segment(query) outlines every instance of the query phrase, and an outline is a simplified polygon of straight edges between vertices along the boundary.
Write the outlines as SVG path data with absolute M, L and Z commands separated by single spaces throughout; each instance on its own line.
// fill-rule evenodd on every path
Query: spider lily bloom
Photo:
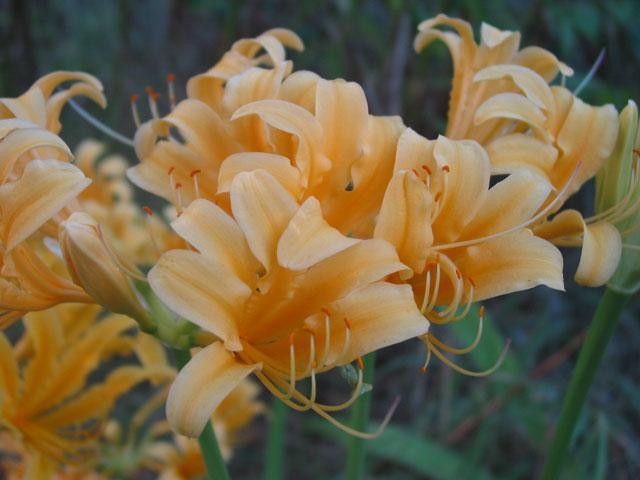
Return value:
M 390 244 L 381 240 L 357 240 L 343 236 L 323 220 L 318 200 L 310 196 L 300 207 L 291 195 L 265 170 L 238 173 L 230 186 L 231 207 L 235 220 L 214 204 L 205 200 L 195 200 L 171 226 L 198 251 L 176 250 L 165 253 L 148 275 L 152 289 L 173 311 L 211 333 L 218 339 L 198 352 L 179 374 L 171 388 L 167 403 L 167 416 L 175 431 L 191 437 L 198 436 L 214 410 L 233 388 L 253 372 L 273 394 L 297 410 L 313 410 L 330 421 L 337 423 L 327 412 L 346 408 L 357 399 L 362 383 L 361 370 L 359 385 L 350 399 L 339 405 L 323 405 L 316 400 L 316 374 L 349 363 L 369 352 L 426 333 L 429 324 L 416 308 L 409 286 L 383 282 L 388 275 L 406 270 Z M 312 391 L 308 397 L 295 387 L 298 380 L 311 376 Z
M 414 41 L 415 50 L 420 52 L 436 39 L 444 42 L 450 51 L 453 62 L 453 82 L 450 97 L 446 137 L 453 139 L 472 139 L 484 144 L 497 135 L 503 135 L 505 128 L 512 129 L 511 121 L 520 118 L 498 119 L 479 125 L 474 119 L 480 109 L 495 109 L 509 103 L 512 109 L 526 114 L 531 108 L 528 102 L 516 93 L 524 89 L 536 106 L 550 107 L 549 95 L 538 95 L 541 84 L 545 85 L 552 81 L 559 72 L 565 76 L 573 75 L 572 70 L 560 61 L 551 53 L 539 47 L 526 47 L 520 51 L 520 33 L 500 30 L 483 22 L 481 28 L 481 41 L 479 45 L 475 42 L 472 28 L 468 22 L 441 14 L 433 18 L 423 21 L 418 27 L 419 32 Z M 481 81 L 494 76 L 501 78 L 499 82 L 486 83 Z M 456 32 L 441 31 L 438 26 L 452 27 Z M 498 75 L 493 67 L 498 65 L 502 73 Z
M 562 259 L 559 251 L 549 242 L 533 235 L 526 227 L 549 195 L 551 187 L 544 178 L 528 171 L 516 172 L 489 188 L 490 166 L 487 154 L 477 142 L 468 140 L 454 141 L 442 136 L 431 142 L 409 129 L 400 137 L 394 175 L 387 189 L 373 236 L 390 241 L 396 247 L 401 261 L 412 268 L 414 276 L 404 280 L 412 287 L 417 303 L 428 320 L 436 325 L 464 319 L 471 303 L 540 285 L 563 290 Z M 456 349 L 443 344 L 430 331 L 424 338 L 431 351 L 459 371 L 472 374 L 446 360 L 440 352 L 440 348 L 455 353 L 465 353 L 471 349 Z
M 128 171 L 129 178 L 140 187 L 164 198 L 174 204 L 179 212 L 196 198 L 205 198 L 227 207 L 229 185 L 238 172 L 266 169 L 280 181 L 300 203 L 310 196 L 319 198 L 326 220 L 342 232 L 355 236 L 370 237 L 373 230 L 373 221 L 382 200 L 384 189 L 391 176 L 397 140 L 404 127 L 399 117 L 378 117 L 370 115 L 363 90 L 358 84 L 341 80 L 325 80 L 310 72 L 297 72 L 287 76 L 279 70 L 273 56 L 271 69 L 253 67 L 229 78 L 223 75 L 215 81 L 221 90 L 220 101 L 204 103 L 194 99 L 184 100 L 168 115 L 160 120 L 152 120 L 141 127 L 136 134 L 136 150 L 141 163 Z M 180 142 L 170 134 L 176 128 L 185 142 Z
M 54 265 L 55 261 L 44 259 L 46 249 L 41 242 L 43 233 L 56 230 L 50 226 L 64 211 L 90 182 L 81 171 L 68 162 L 71 155 L 66 145 L 54 134 L 22 120 L 8 119 L 0 121 L 0 309 L 4 323 L 17 318 L 21 312 L 47 308 L 61 302 L 84 302 L 91 301 L 84 291 L 70 281 Z M 46 153 L 49 157 L 39 158 L 40 153 Z
M 39 79 L 22 95 L 16 98 L 0 98 L 0 118 L 5 119 L 14 118 L 31 122 L 56 134 L 60 132 L 62 126 L 59 120 L 62 109 L 69 99 L 79 95 L 87 97 L 91 99 L 103 108 L 106 108 L 106 100 L 102 91 L 102 86 L 97 78 L 82 72 L 57 71 L 44 76 Z M 68 88 L 54 93 L 62 84 L 70 81 L 75 82 Z
M 256 100 L 276 97 L 282 81 L 291 72 L 292 64 L 284 59 L 284 45 L 299 49 L 303 48 L 301 41 L 294 33 L 283 29 L 274 29 L 254 39 L 240 39 L 209 72 L 192 78 L 188 85 L 188 98 L 173 108 L 170 114 L 160 119 L 156 116 L 155 92 L 149 91 L 154 118 L 141 126 L 136 133 L 135 140 L 136 152 L 141 163 L 129 169 L 128 176 L 136 185 L 173 203 L 187 203 L 200 196 L 212 199 L 217 189 L 216 183 L 219 165 L 230 154 L 244 150 L 266 149 L 268 144 L 265 128 L 259 120 L 248 120 L 230 123 L 230 116 L 241 106 Z M 170 135 L 172 129 L 177 129 L 185 142 L 180 142 Z
M 98 303 L 104 306 L 112 312 L 125 314 L 136 320 L 144 330 L 152 327 L 153 323 L 148 312 L 141 304 L 129 275 L 143 276 L 134 265 L 127 265 L 112 252 L 97 222 L 87 214 L 82 212 L 77 212 L 61 223 L 59 238 L 60 246 L 71 276 L 76 283 L 82 286 L 87 293 Z
M 81 463 L 90 461 L 96 453 L 96 442 L 102 424 L 117 398 L 137 384 L 150 378 L 167 377 L 166 369 L 153 369 L 132 365 L 126 365 L 113 369 L 102 382 L 89 385 L 86 380 L 110 354 L 113 344 L 133 326 L 132 321 L 124 316 L 110 315 L 96 322 L 96 309 L 78 309 L 73 305 L 66 305 L 39 312 L 32 312 L 24 317 L 25 332 L 22 339 L 13 347 L 4 334 L 0 333 L 2 401 L 0 405 L 0 425 L 22 440 L 37 469 L 32 478 L 50 478 L 47 472 L 51 472 L 58 463 Z M 66 309 L 73 309 L 80 323 L 90 328 L 71 334 L 64 331 L 60 316 Z M 91 315 L 88 319 L 78 318 L 79 314 Z
M 638 230 L 639 220 L 638 211 L 640 204 L 640 176 L 639 163 L 640 131 L 638 127 L 638 110 L 635 102 L 630 101 L 620 114 L 620 128 L 615 147 L 611 156 L 596 176 L 596 216 L 605 215 L 619 230 L 624 241 L 622 245 L 621 258 L 617 269 L 609 281 L 609 287 L 625 294 L 632 294 L 640 289 L 640 266 L 638 262 L 638 250 L 640 250 L 640 234 Z

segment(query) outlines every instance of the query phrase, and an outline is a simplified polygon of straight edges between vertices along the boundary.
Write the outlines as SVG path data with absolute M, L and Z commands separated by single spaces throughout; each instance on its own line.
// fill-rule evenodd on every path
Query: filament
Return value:
M 134 141 L 127 137 L 117 132 L 93 116 L 81 107 L 73 99 L 69 99 L 67 102 L 84 120 L 100 131 L 114 140 L 132 148 L 135 146 Z
M 441 361 L 454 370 L 464 375 L 474 377 L 484 377 L 492 374 L 502 365 L 507 353 L 511 342 L 509 338 L 506 343 L 505 346 L 495 364 L 489 369 L 482 371 L 475 371 L 469 370 L 455 363 L 444 355 L 428 338 L 428 347 Z

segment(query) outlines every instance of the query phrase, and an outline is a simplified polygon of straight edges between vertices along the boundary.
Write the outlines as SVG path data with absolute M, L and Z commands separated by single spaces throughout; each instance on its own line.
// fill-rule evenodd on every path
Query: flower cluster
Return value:
M 52 473 L 60 462 L 81 462 L 110 438 L 123 449 L 132 446 L 103 426 L 117 397 L 144 380 L 157 385 L 175 377 L 169 390 L 159 391 L 174 432 L 197 438 L 213 416 L 218 434 L 233 444 L 236 430 L 261 411 L 254 386 L 246 378 L 253 373 L 276 398 L 299 411 L 310 410 L 356 436 L 372 436 L 343 426 L 332 414 L 355 403 L 363 390 L 362 356 L 415 337 L 424 341 L 428 351 L 460 372 L 478 376 L 491 372 L 469 372 L 444 354 L 464 354 L 476 347 L 454 348 L 437 338 L 437 326 L 464 319 L 473 303 L 542 285 L 559 290 L 564 288 L 561 246 L 582 247 L 575 281 L 588 286 L 601 286 L 611 279 L 623 254 L 623 237 L 638 237 L 637 111 L 632 104 L 619 116 L 613 105 L 590 106 L 553 80 L 573 73 L 551 53 L 537 47 L 520 48 L 520 35 L 483 24 L 478 45 L 467 22 L 441 15 L 420 24 L 415 43 L 417 52 L 440 39 L 451 51 L 454 69 L 446 132 L 432 140 L 405 126 L 400 117 L 370 115 L 364 90 L 355 82 L 325 79 L 310 71 L 295 71 L 284 48 L 303 50 L 302 41 L 290 30 L 272 29 L 255 38 L 238 40 L 213 68 L 188 80 L 187 98 L 177 103 L 173 75 L 169 79 L 170 113 L 160 116 L 157 91 L 147 89 L 151 118 L 142 124 L 135 95 L 131 107 L 137 127 L 134 142 L 139 163 L 132 167 L 120 156 L 102 156 L 102 145 L 88 140 L 78 148 L 75 160 L 60 136 L 59 111 L 72 96 L 85 95 L 104 107 L 102 88 L 97 79 L 83 73 L 59 72 L 43 77 L 20 98 L 0 99 L 0 323 L 5 327 L 24 315 L 25 335 L 13 344 L 0 333 L 0 424 L 21 439 L 18 456 Z M 193 474 L 195 446 L 183 437 L 170 444 L 155 436 L 133 455 L 140 464 L 180 479 Z M 356 362 L 353 392 L 340 404 L 321 403 L 317 375 Z M 562 206 L 594 175 L 598 175 L 597 213 L 592 218 Z M 172 232 L 150 209 L 137 207 L 129 181 L 169 202 Z M 129 331 L 133 325 L 123 314 L 134 319 L 141 328 L 175 349 L 194 349 L 192 359 L 176 375 L 157 339 Z M 101 383 L 87 384 L 88 373 L 115 354 L 137 354 L 139 364 L 115 368 Z M 613 278 L 617 282 L 636 280 L 638 270 L 629 261 L 628 271 Z M 98 319 L 99 305 L 113 313 Z M 66 90 L 57 87 L 67 81 L 75 82 Z M 309 392 L 299 385 L 309 377 Z

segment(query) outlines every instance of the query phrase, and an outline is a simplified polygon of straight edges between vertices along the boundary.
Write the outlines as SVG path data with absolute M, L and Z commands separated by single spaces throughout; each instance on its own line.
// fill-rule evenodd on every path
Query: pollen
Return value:
M 449 173 L 450 171 L 450 166 L 448 165 L 443 165 L 442 167 L 442 171 L 446 173 Z
M 153 210 L 148 206 L 143 206 L 142 208 L 145 213 L 149 216 L 153 216 Z
M 421 168 L 426 171 L 428 175 L 431 175 L 432 173 L 431 169 L 426 165 L 422 165 Z

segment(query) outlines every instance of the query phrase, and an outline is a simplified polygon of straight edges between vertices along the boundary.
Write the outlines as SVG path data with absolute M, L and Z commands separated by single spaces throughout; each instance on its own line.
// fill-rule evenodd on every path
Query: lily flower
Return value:
M 230 69 L 213 67 L 218 72 L 205 78 L 195 77 L 189 84 L 207 81 L 209 91 L 220 99 L 203 102 L 197 95 L 179 103 L 171 113 L 161 119 L 153 119 L 140 127 L 136 134 L 136 149 L 140 164 L 128 170 L 129 178 L 140 187 L 164 198 L 174 204 L 178 213 L 198 197 L 208 199 L 229 210 L 228 188 L 238 172 L 265 169 L 278 179 L 300 203 L 312 195 L 320 201 L 324 216 L 330 224 L 346 234 L 370 238 L 386 185 L 391 177 L 397 140 L 405 127 L 399 117 L 379 117 L 370 115 L 363 89 L 355 83 L 342 80 L 325 80 L 311 72 L 303 71 L 290 74 L 290 68 L 280 69 L 283 48 L 273 37 L 269 40 L 241 40 L 236 45 L 252 45 L 252 56 L 259 47 L 264 49 L 273 68 Z M 229 58 L 235 58 L 234 48 L 220 62 L 225 64 Z M 178 132 L 181 140 L 175 138 L 174 131 Z M 294 42 L 283 43 L 294 47 Z M 207 91 L 199 87 L 198 92 Z
M 527 115 L 531 109 L 531 104 L 515 94 L 522 88 L 526 91 L 534 105 L 545 108 L 550 107 L 550 96 L 537 94 L 542 85 L 547 85 L 560 73 L 564 76 L 571 76 L 574 72 L 550 52 L 536 46 L 520 49 L 520 33 L 501 30 L 482 22 L 480 44 L 476 44 L 472 27 L 468 22 L 442 14 L 424 21 L 418 26 L 419 32 L 414 41 L 415 51 L 420 52 L 435 40 L 443 41 L 450 51 L 453 62 L 453 81 L 450 98 L 446 137 L 453 139 L 472 139 L 484 144 L 510 124 L 502 118 L 481 125 L 474 119 L 479 110 L 499 109 L 507 103 L 511 108 Z M 484 78 L 501 78 L 500 82 L 485 83 Z M 453 27 L 454 32 L 439 30 L 439 26 Z
M 392 246 L 384 240 L 359 240 L 343 236 L 323 219 L 319 201 L 311 196 L 300 207 L 286 189 L 265 170 L 238 173 L 230 186 L 232 218 L 219 207 L 204 199 L 193 201 L 171 225 L 197 251 L 177 250 L 166 252 L 148 274 L 150 284 L 156 294 L 171 310 L 214 335 L 216 340 L 198 352 L 180 372 L 171 388 L 167 402 L 167 418 L 177 433 L 197 437 L 217 406 L 249 374 L 254 373 L 273 394 L 296 410 L 312 410 L 333 423 L 339 424 L 328 412 L 346 408 L 358 398 L 362 383 L 361 370 L 359 385 L 350 399 L 339 405 L 324 405 L 317 401 L 316 375 L 352 361 L 371 351 L 426 333 L 429 324 L 416 308 L 410 286 L 392 284 L 384 281 L 388 275 L 406 270 Z M 308 397 L 296 387 L 298 381 L 311 376 L 312 388 Z
M 13 346 L 4 334 L 0 332 L 2 399 L 0 403 L 0 426 L 21 440 L 30 454 L 37 470 L 32 478 L 47 478 L 58 463 L 85 463 L 94 458 L 100 428 L 116 400 L 135 385 L 151 378 L 166 378 L 169 373 L 165 368 L 148 368 L 130 364 L 113 369 L 101 383 L 87 384 L 88 376 L 100 366 L 103 360 L 113 354 L 113 347 L 133 325 L 132 321 L 124 316 L 110 315 L 100 320 L 95 319 L 100 310 L 66 305 L 39 312 L 28 313 L 24 318 L 25 332 L 21 340 Z M 65 332 L 64 323 L 58 320 L 72 310 L 72 314 L 84 328 L 78 331 L 77 326 L 70 332 Z
M 22 95 L 16 98 L 0 98 L 0 119 L 19 119 L 33 123 L 56 134 L 63 128 L 59 120 L 62 109 L 69 99 L 79 95 L 87 97 L 91 99 L 103 108 L 106 108 L 106 99 L 103 93 L 103 87 L 99 80 L 88 74 L 80 72 L 57 71 L 44 76 L 39 79 Z M 75 82 L 69 88 L 56 91 L 62 84 L 70 81 Z
M 422 314 L 433 324 L 444 324 L 460 320 L 466 316 L 472 303 L 541 285 L 563 290 L 562 255 L 551 243 L 536 236 L 527 227 L 551 192 L 551 186 L 543 177 L 524 170 L 514 173 L 489 188 L 490 164 L 487 153 L 477 142 L 470 140 L 451 140 L 441 136 L 436 141 L 429 141 L 408 128 L 399 140 L 394 175 L 387 188 L 373 237 L 387 240 L 395 246 L 401 261 L 412 268 L 412 274 L 399 277 L 411 286 Z M 467 353 L 476 345 L 479 338 L 468 348 L 460 349 L 448 346 L 436 338 L 432 331 L 422 337 L 430 350 L 457 371 L 471 375 L 482 375 L 491 372 L 474 373 L 456 365 L 442 355 L 441 350 L 459 354 Z

